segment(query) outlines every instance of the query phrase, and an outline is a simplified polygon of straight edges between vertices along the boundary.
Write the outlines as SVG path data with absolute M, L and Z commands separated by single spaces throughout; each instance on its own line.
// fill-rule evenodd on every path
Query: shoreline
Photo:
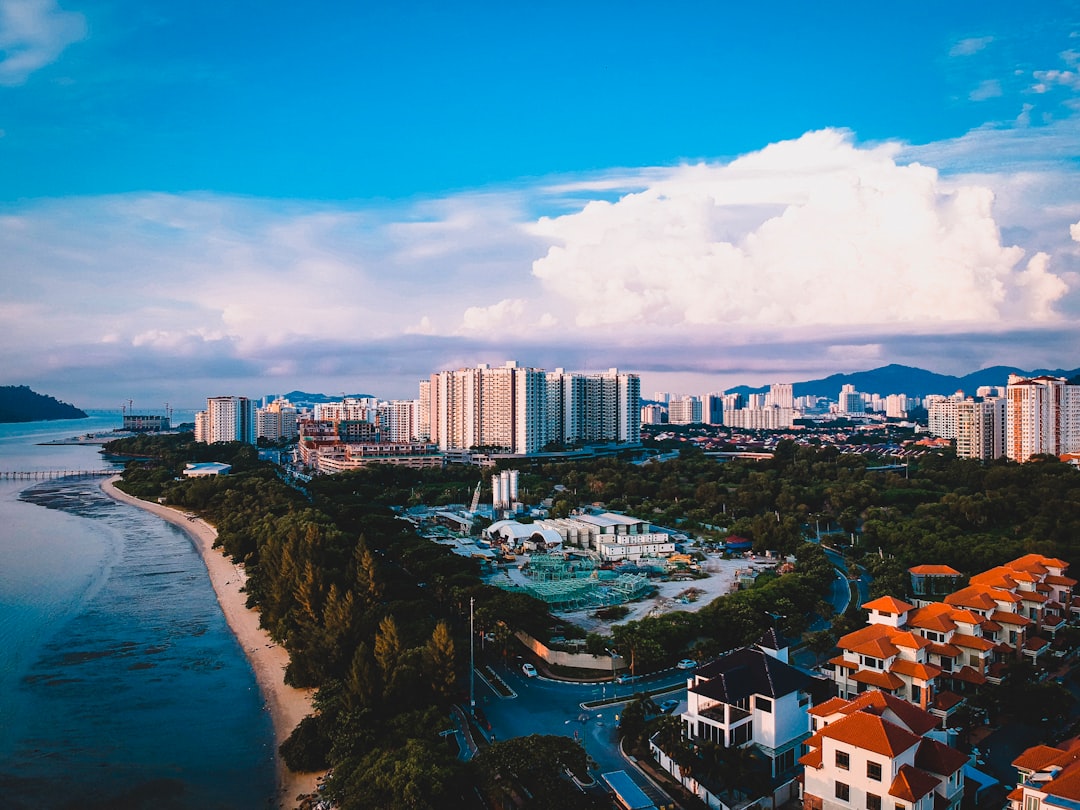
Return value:
M 218 534 L 214 527 L 201 518 L 190 518 L 178 509 L 143 500 L 123 492 L 115 486 L 118 475 L 101 482 L 101 488 L 109 497 L 152 513 L 175 525 L 188 534 L 204 563 L 211 583 L 228 625 L 240 645 L 252 668 L 272 721 L 275 740 L 274 752 L 277 787 L 277 805 L 280 809 L 297 807 L 299 794 L 309 795 L 317 792 L 319 773 L 295 773 L 287 768 L 277 750 L 304 717 L 313 713 L 312 700 L 315 690 L 295 688 L 284 683 L 284 671 L 290 660 L 286 650 L 272 641 L 266 631 L 260 627 L 258 611 L 246 607 L 246 595 L 242 590 L 246 577 L 240 568 L 212 546 Z

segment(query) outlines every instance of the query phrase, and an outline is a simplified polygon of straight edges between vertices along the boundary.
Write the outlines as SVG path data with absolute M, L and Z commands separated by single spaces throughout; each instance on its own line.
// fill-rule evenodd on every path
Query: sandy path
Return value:
M 275 751 L 279 807 L 295 807 L 297 795 L 314 793 L 319 774 L 301 774 L 290 771 L 276 754 L 276 750 L 305 716 L 311 714 L 313 690 L 298 689 L 284 683 L 284 672 L 289 660 L 287 652 L 272 641 L 266 632 L 259 627 L 259 612 L 246 607 L 246 594 L 241 591 L 246 578 L 241 567 L 235 565 L 213 546 L 217 533 L 215 528 L 200 518 L 191 519 L 182 511 L 133 497 L 117 489 L 114 484 L 118 477 L 103 481 L 102 488 L 110 497 L 146 510 L 176 525 L 190 535 L 205 564 L 219 603 L 229 626 L 247 655 L 271 716 L 276 739 Z

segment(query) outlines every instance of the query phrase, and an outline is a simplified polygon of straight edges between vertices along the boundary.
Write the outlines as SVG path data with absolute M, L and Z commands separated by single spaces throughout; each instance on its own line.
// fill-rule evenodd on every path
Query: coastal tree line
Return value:
M 127 491 L 199 513 L 217 527 L 221 551 L 247 567 L 249 604 L 259 608 L 263 627 L 290 652 L 289 683 L 317 688 L 316 713 L 300 725 L 281 750 L 289 766 L 301 770 L 333 768 L 329 793 L 341 807 L 427 807 L 455 796 L 467 807 L 478 789 L 490 798 L 504 787 L 498 776 L 516 756 L 503 742 L 465 766 L 437 732 L 449 728 L 448 708 L 463 698 L 470 600 L 481 628 L 519 628 L 545 641 L 556 625 L 541 602 L 482 584 L 478 564 L 423 539 L 390 508 L 393 504 L 466 502 L 481 476 L 474 467 L 416 471 L 386 466 L 312 480 L 303 493 L 289 486 L 246 445 L 199 445 L 186 436 L 119 440 L 106 449 L 130 457 L 121 486 Z M 874 571 L 876 587 L 906 593 L 906 567 L 921 562 L 945 563 L 969 574 L 1031 550 L 1072 558 L 1080 539 L 1080 475 L 1050 458 L 1023 466 L 1001 461 L 988 465 L 929 455 L 906 472 L 874 471 L 878 459 L 782 442 L 773 460 L 719 463 L 690 448 L 666 463 L 638 465 L 622 459 L 524 466 L 521 486 L 535 501 L 554 492 L 554 509 L 595 502 L 706 536 L 742 535 L 756 546 L 797 558 L 790 573 L 760 575 L 754 586 L 715 601 L 696 613 L 678 612 L 615 626 L 610 636 L 586 636 L 591 651 L 618 650 L 642 672 L 691 654 L 703 659 L 751 641 L 776 621 L 788 636 L 804 632 L 812 616 L 830 612 L 823 599 L 835 574 L 818 546 L 806 541 L 819 527 L 837 532 L 832 539 Z M 552 755 L 527 776 L 535 797 L 557 790 L 568 755 L 555 741 Z M 186 461 L 221 460 L 234 466 L 231 476 L 188 480 L 178 476 Z M 567 807 L 584 806 L 589 800 L 575 790 L 565 801 Z M 586 635 L 562 623 L 560 635 Z

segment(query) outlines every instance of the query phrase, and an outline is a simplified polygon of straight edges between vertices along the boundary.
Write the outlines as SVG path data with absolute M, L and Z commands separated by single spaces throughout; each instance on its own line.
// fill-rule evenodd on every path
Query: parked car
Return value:
M 697 662 L 692 659 L 681 659 L 677 664 L 677 668 L 681 670 L 688 670 L 693 669 L 697 666 Z
M 679 704 L 680 701 L 675 699 L 669 699 L 660 703 L 658 707 L 663 714 L 671 714 Z
M 530 663 L 524 663 L 522 666 L 522 670 L 525 675 L 530 678 L 538 677 L 538 673 L 535 667 Z

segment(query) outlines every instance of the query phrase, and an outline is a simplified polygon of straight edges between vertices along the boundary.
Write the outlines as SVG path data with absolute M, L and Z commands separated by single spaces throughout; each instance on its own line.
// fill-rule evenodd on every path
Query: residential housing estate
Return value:
M 691 744 L 752 748 L 770 765 L 775 802 L 789 800 L 797 764 L 802 766 L 801 791 L 803 810 L 937 810 L 958 808 L 964 793 L 966 756 L 950 746 L 949 719 L 970 693 L 987 683 L 1001 683 L 1007 661 L 1025 658 L 1035 663 L 1049 651 L 1050 640 L 1069 618 L 1080 617 L 1080 599 L 1074 596 L 1076 581 L 1066 575 L 1066 561 L 1031 553 L 962 581 L 960 573 L 946 566 L 926 565 L 910 568 L 914 597 L 911 602 L 885 595 L 862 605 L 869 613 L 867 625 L 838 639 L 839 654 L 824 665 L 827 698 L 811 673 L 788 664 L 786 651 L 772 633 L 754 646 L 737 650 L 698 668 L 687 682 L 687 709 L 681 716 L 684 739 Z M 1061 748 L 1039 746 L 1021 758 L 1028 768 L 1011 798 L 1013 809 L 1076 807 L 1080 793 L 1080 741 Z M 690 769 L 686 773 L 654 739 L 652 745 L 657 761 L 712 808 L 735 806 L 721 797 L 722 790 Z

